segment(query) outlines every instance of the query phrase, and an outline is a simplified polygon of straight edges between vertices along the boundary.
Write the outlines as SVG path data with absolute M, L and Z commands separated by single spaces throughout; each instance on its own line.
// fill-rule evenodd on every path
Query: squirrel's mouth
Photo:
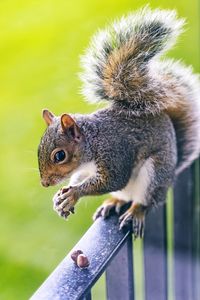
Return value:
M 66 180 L 69 179 L 70 175 L 71 174 L 67 174 L 64 176 L 53 175 L 46 179 L 45 177 L 45 179 L 41 178 L 41 182 L 42 186 L 46 187 L 53 186 L 54 186 L 61 183 Z

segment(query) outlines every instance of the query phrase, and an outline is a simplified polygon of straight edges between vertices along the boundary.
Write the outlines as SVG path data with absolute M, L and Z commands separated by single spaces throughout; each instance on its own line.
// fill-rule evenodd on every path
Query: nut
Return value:
M 77 258 L 77 263 L 78 267 L 83 268 L 87 268 L 89 266 L 89 262 L 87 257 L 83 254 L 79 254 Z
M 68 187 L 63 187 L 62 189 L 61 187 L 60 193 L 63 194 L 69 191 L 70 188 Z
M 76 263 L 77 263 L 77 259 L 80 254 L 84 254 L 83 253 L 81 250 L 77 250 L 75 251 L 71 254 L 71 256 L 72 260 Z

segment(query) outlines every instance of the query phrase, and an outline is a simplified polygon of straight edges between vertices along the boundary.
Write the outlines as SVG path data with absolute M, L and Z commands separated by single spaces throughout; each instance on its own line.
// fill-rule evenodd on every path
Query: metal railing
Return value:
M 105 220 L 97 219 L 73 249 L 72 251 L 80 249 L 86 254 L 89 259 L 90 263 L 89 267 L 85 269 L 78 268 L 73 262 L 69 253 L 31 298 L 31 300 L 59 300 L 92 299 L 91 290 L 94 285 L 105 270 L 106 274 L 106 287 L 107 299 L 112 300 L 140 300 L 134 291 L 134 276 L 138 276 L 133 271 L 133 257 L 132 236 L 130 228 L 123 229 L 123 231 L 119 231 L 118 220 L 118 216 L 114 215 Z M 200 294 L 200 219 L 199 160 L 193 166 L 180 175 L 175 185 L 173 192 L 173 236 L 169 238 L 173 239 L 173 261 L 174 261 L 172 273 L 173 279 L 173 293 L 170 299 L 181 300 L 200 300 Z M 169 286 L 168 282 L 169 276 L 168 269 L 168 244 L 167 221 L 166 206 L 162 206 L 147 216 L 144 242 L 144 276 L 145 300 L 165 300 L 169 299 Z

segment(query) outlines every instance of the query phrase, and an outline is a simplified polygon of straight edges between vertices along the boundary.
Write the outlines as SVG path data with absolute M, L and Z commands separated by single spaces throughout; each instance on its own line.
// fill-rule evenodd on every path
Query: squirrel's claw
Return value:
M 57 209 L 57 211 L 59 215 L 60 216 L 64 218 L 64 219 L 68 219 L 67 218 L 70 214 L 70 212 L 58 211 Z
M 113 208 L 113 206 L 111 205 L 103 205 L 99 207 L 98 208 L 94 214 L 93 217 L 94 222 L 97 218 L 102 217 L 104 218 L 102 219 L 106 219 L 109 216 L 111 211 Z
M 142 238 L 143 238 L 144 234 L 145 224 L 145 218 L 141 219 L 134 218 L 133 221 L 132 225 L 133 227 L 133 234 L 135 239 L 139 237 Z
M 103 208 L 101 205 L 100 208 L 99 206 L 93 215 L 92 219 L 93 219 L 94 222 L 95 220 L 102 216 L 102 212 Z
M 127 211 L 128 212 L 125 212 L 121 217 L 120 215 L 119 221 L 119 225 L 120 223 L 119 227 L 120 231 L 124 226 L 126 226 L 132 221 L 133 217 L 131 213 Z
M 121 230 L 123 227 L 128 225 L 132 220 L 132 228 L 135 240 L 137 237 L 143 238 L 144 234 L 145 224 L 145 219 L 146 211 L 147 207 L 139 203 L 133 203 L 129 209 L 122 215 L 120 216 L 119 221 L 120 225 L 119 229 Z
M 97 209 L 93 216 L 93 218 L 94 222 L 97 218 L 102 217 L 105 219 L 109 216 L 112 210 L 115 210 L 116 213 L 119 214 L 123 205 L 127 202 L 114 198 L 109 199 L 105 200 L 101 206 L 97 208 Z

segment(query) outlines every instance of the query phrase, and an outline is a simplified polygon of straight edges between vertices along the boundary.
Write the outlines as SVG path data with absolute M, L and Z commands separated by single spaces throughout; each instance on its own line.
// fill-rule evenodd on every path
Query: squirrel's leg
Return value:
M 125 226 L 131 221 L 133 222 L 132 227 L 133 225 L 133 233 L 135 238 L 139 237 L 142 238 L 144 234 L 145 224 L 145 219 L 146 215 L 152 207 L 153 207 L 157 208 L 159 204 L 160 205 L 164 204 L 166 199 L 166 196 L 168 188 L 165 186 L 163 186 L 156 188 L 153 192 L 149 194 L 149 203 L 148 205 L 144 205 L 140 203 L 134 202 L 133 202 L 131 206 L 124 214 L 120 216 L 119 220 L 120 224 L 120 229 L 124 226 Z
M 174 164 L 172 159 L 168 159 L 168 165 L 164 159 L 163 161 L 164 154 L 160 152 L 146 160 L 138 172 L 137 177 L 132 179 L 133 180 L 129 183 L 132 190 L 132 206 L 119 218 L 121 228 L 131 221 L 133 221 L 133 232 L 135 237 L 142 237 L 144 233 L 145 219 L 146 213 L 152 208 L 164 203 L 168 187 L 172 184 L 174 175 L 175 164 Z
M 99 217 L 101 216 L 105 219 L 106 218 L 110 215 L 110 212 L 114 209 L 117 214 L 119 214 L 121 210 L 122 206 L 123 206 L 128 202 L 121 200 L 120 200 L 116 198 L 112 197 L 112 198 L 105 200 L 100 207 L 99 206 L 93 216 L 93 220 L 95 220 Z

